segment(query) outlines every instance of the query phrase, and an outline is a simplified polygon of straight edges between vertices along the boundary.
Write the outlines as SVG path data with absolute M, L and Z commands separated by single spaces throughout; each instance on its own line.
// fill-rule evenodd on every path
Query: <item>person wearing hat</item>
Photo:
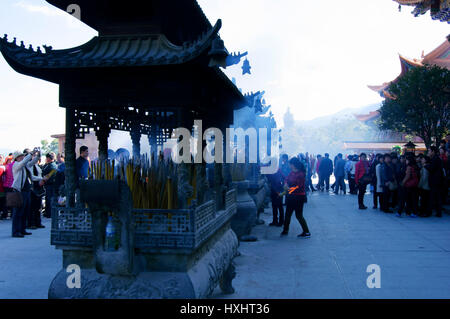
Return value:
M 14 182 L 13 180 L 12 188 L 16 191 L 22 193 L 23 205 L 19 208 L 13 208 L 12 221 L 12 237 L 18 238 L 22 238 L 26 235 L 31 235 L 31 233 L 26 232 L 26 222 L 28 214 L 31 212 L 30 202 L 31 198 L 32 178 L 33 175 L 31 169 L 38 161 L 40 156 L 39 151 L 36 147 L 33 152 L 27 153 L 23 152 L 23 153 L 18 152 L 14 153 L 14 163 L 12 167 Z

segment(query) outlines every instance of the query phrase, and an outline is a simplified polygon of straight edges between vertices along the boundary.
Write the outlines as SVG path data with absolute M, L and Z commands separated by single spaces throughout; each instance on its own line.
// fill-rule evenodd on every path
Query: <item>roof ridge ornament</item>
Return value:
M 46 52 L 44 53 L 48 54 L 52 52 L 53 48 L 52 46 L 43 45 L 43 49 L 44 48 Z
M 242 69 L 243 71 L 243 75 L 247 74 L 251 74 L 251 68 L 249 60 L 248 61 L 247 56 L 243 63 Z
M 245 52 L 241 54 L 239 50 L 237 54 L 234 52 L 230 54 L 227 58 L 227 67 L 239 64 L 240 63 L 242 58 L 248 55 L 248 51 Z

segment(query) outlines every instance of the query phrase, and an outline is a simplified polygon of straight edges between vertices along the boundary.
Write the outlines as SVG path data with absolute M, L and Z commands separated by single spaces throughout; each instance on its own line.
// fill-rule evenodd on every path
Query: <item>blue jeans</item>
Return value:
M 337 176 L 336 179 L 336 183 L 335 192 L 338 193 L 340 188 L 345 194 L 346 192 L 346 186 L 344 178 L 344 176 Z
M 31 196 L 30 192 L 22 191 L 23 203 L 22 207 L 18 208 L 13 208 L 12 219 L 12 234 L 13 236 L 20 235 L 24 234 L 26 231 L 26 220 L 28 215 L 29 215 L 31 207 Z

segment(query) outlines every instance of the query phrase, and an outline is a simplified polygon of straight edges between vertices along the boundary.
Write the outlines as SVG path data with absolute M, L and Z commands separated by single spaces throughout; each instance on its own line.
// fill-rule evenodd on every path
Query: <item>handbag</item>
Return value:
M 12 192 L 10 192 L 6 193 L 6 207 L 11 208 L 21 208 L 23 205 L 23 198 L 22 193 L 15 190 Z
M 10 192 L 6 193 L 6 207 L 11 208 L 19 208 L 23 207 L 23 194 L 15 189 L 13 189 L 12 192 Z M 23 188 L 24 183 L 23 176 L 22 179 L 21 188 Z

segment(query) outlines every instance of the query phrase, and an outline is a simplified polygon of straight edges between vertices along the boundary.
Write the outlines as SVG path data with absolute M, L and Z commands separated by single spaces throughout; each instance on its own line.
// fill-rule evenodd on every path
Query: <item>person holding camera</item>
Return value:
M 45 228 L 42 224 L 41 218 L 42 198 L 45 194 L 45 188 L 39 184 L 43 178 L 42 177 L 42 170 L 40 164 L 40 156 L 38 162 L 32 168 L 32 174 L 33 186 L 31 192 L 31 211 L 30 218 L 27 224 L 28 228 L 32 229 Z
M 40 152 L 38 148 L 35 148 L 31 153 L 27 150 L 21 153 L 17 151 L 14 155 L 14 163 L 12 167 L 14 181 L 13 182 L 12 187 L 15 193 L 20 193 L 20 195 L 15 195 L 17 200 L 13 208 L 12 221 L 12 237 L 18 238 L 22 238 L 26 235 L 31 235 L 31 233 L 26 232 L 26 222 L 29 217 L 31 210 L 31 200 L 32 178 L 32 168 L 38 161 L 40 157 Z

